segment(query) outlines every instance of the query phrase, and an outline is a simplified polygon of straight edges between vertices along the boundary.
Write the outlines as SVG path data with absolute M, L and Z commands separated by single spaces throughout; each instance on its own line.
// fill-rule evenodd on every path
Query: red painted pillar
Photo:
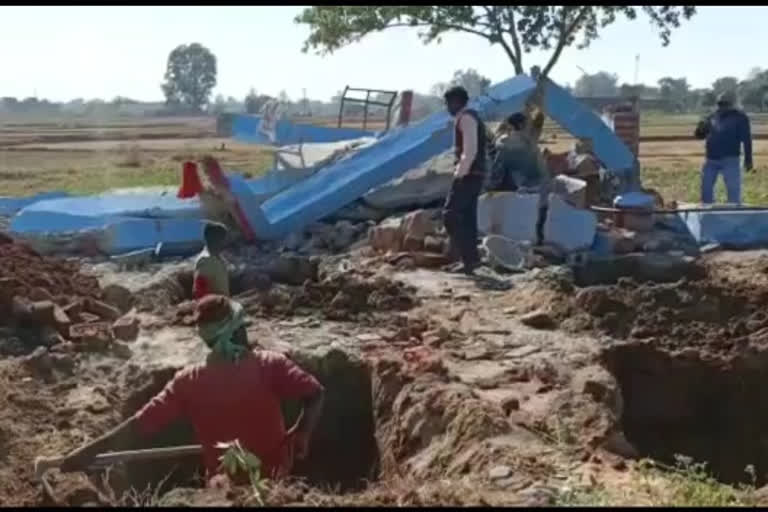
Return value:
M 399 117 L 398 121 L 398 125 L 405 125 L 409 123 L 411 116 L 413 97 L 413 91 L 408 90 L 401 92 L 401 100 Z

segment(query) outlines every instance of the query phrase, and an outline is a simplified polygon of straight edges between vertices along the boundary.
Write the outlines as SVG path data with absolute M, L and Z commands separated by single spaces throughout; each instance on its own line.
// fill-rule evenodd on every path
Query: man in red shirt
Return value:
M 273 478 L 284 476 L 291 471 L 294 457 L 303 458 L 307 453 L 309 440 L 319 418 L 322 407 L 324 389 L 314 377 L 304 371 L 282 354 L 268 351 L 251 351 L 233 335 L 243 324 L 243 307 L 223 296 L 208 295 L 197 304 L 198 332 L 212 351 L 205 363 L 179 371 L 163 390 L 132 417 L 101 438 L 72 452 L 60 467 L 62 471 L 81 471 L 100 453 L 125 449 L 140 439 L 157 433 L 177 419 L 184 418 L 192 424 L 199 442 L 203 448 L 203 461 L 210 477 L 219 471 L 221 450 L 216 448 L 217 443 L 239 440 L 241 445 L 260 459 L 264 476 Z M 303 412 L 295 425 L 286 432 L 281 411 L 281 399 L 302 400 Z

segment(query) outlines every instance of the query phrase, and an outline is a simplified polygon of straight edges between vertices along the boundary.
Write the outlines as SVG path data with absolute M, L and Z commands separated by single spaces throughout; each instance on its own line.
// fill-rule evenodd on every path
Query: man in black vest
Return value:
M 487 139 L 486 130 L 476 111 L 467 108 L 469 97 L 467 92 L 463 87 L 457 86 L 448 90 L 444 95 L 445 103 L 448 111 L 455 119 L 454 131 L 455 139 L 455 166 L 454 179 L 444 207 L 444 223 L 450 238 L 452 251 L 459 253 L 463 264 L 462 271 L 470 276 L 481 263 L 477 247 L 477 213 L 478 197 L 482 189 L 486 168 L 486 151 Z

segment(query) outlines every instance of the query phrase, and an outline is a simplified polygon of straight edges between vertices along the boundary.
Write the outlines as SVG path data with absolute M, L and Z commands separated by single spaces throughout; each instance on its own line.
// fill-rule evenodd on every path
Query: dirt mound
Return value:
M 80 273 L 78 264 L 50 257 L 44 257 L 26 245 L 1 237 L 0 242 L 0 326 L 4 327 L 0 332 L 0 356 L 11 356 L 28 354 L 40 346 L 54 346 L 65 340 L 82 341 L 81 347 L 86 349 L 99 348 L 108 345 L 112 337 L 111 324 L 123 314 L 118 308 L 100 301 L 102 294 L 97 278 Z
M 762 344 L 768 341 L 768 312 L 764 309 L 768 296 L 768 287 L 755 285 L 750 283 L 710 278 L 698 281 L 683 281 L 671 284 L 638 284 L 629 279 L 623 279 L 616 285 L 584 288 L 577 292 L 572 302 L 576 313 L 586 313 L 586 327 L 590 327 L 620 339 L 647 340 L 671 350 L 698 348 L 717 353 L 728 352 L 756 343 Z
M 258 292 L 244 296 L 242 300 L 248 312 L 252 314 L 267 316 L 289 316 L 299 314 L 311 314 L 319 310 L 326 319 L 333 320 L 357 320 L 361 315 L 384 311 L 404 311 L 412 308 L 419 302 L 415 296 L 415 289 L 400 282 L 383 277 L 370 277 L 349 273 L 339 273 L 327 276 L 318 282 L 306 281 L 302 287 L 293 287 L 277 285 L 265 292 Z
M 0 502 L 7 506 L 39 506 L 50 502 L 50 497 L 45 496 L 39 483 L 35 479 L 33 473 L 33 462 L 36 456 L 59 456 L 67 453 L 88 438 L 94 438 L 106 432 L 118 419 L 113 408 L 109 404 L 114 398 L 108 389 L 96 386 L 77 389 L 75 377 L 57 373 L 53 379 L 42 379 L 32 370 L 11 359 L 0 362 L 0 429 L 0 454 L 4 463 L 0 467 Z M 56 500 L 62 504 L 77 505 L 94 501 L 93 494 L 86 496 L 80 491 L 88 485 L 82 481 L 82 475 L 60 475 L 52 471 L 50 484 L 56 488 Z
M 15 243 L 10 243 L 3 239 L 0 243 L 0 287 L 2 294 L 0 308 L 10 303 L 10 298 L 14 295 L 29 297 L 38 289 L 49 295 L 58 303 L 65 305 L 70 303 L 76 297 L 89 297 L 98 298 L 101 294 L 97 278 L 81 274 L 77 264 L 57 259 L 42 256 L 26 245 Z

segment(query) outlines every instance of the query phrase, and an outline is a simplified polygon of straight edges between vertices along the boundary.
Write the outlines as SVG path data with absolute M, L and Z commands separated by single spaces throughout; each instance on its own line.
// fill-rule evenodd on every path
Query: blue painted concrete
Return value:
M 580 102 L 567 91 L 550 81 L 546 86 L 544 107 L 548 115 L 575 137 L 588 137 L 592 139 L 594 152 L 607 168 L 615 172 L 629 171 L 633 166 L 634 156 L 626 146 L 606 124 L 587 106 Z
M 310 167 L 309 169 L 291 169 L 273 170 L 258 178 L 245 180 L 254 195 L 261 199 L 257 201 L 259 204 L 268 198 L 287 188 L 296 184 L 312 175 L 316 171 Z
M 338 209 L 360 197 L 368 191 L 393 179 L 450 148 L 453 140 L 452 120 L 446 112 L 439 112 L 416 124 L 403 128 L 397 128 L 386 134 L 374 145 L 364 148 L 346 159 L 324 169 L 263 203 L 263 215 L 254 220 L 253 226 L 260 238 L 280 238 L 334 212 Z M 624 144 L 597 115 L 556 84 L 549 82 L 545 90 L 545 111 L 556 121 L 576 136 L 588 136 L 593 139 L 595 153 L 609 168 L 619 171 L 632 168 L 634 157 Z M 492 86 L 487 95 L 473 99 L 470 105 L 486 120 L 497 120 L 522 109 L 526 100 L 535 88 L 535 81 L 524 74 Z
M 447 113 L 439 112 L 418 123 L 389 131 L 374 144 L 311 175 L 310 171 L 276 172 L 255 180 L 246 180 L 237 175 L 229 175 L 232 190 L 257 236 L 263 239 L 280 238 L 332 213 L 359 198 L 372 189 L 397 177 L 450 148 L 453 142 L 453 121 Z M 11 229 L 17 233 L 34 235 L 92 230 L 104 230 L 104 250 L 111 254 L 155 246 L 158 242 L 179 243 L 193 242 L 200 239 L 200 207 L 198 199 L 180 200 L 172 195 L 145 194 L 105 194 L 100 196 L 38 201 L 23 208 L 11 223 Z M 620 169 L 632 167 L 632 155 L 617 136 L 592 112 L 555 84 L 549 83 L 546 88 L 545 107 L 550 116 L 575 135 L 593 137 L 596 155 L 609 167 Z M 499 120 L 509 114 L 523 109 L 524 103 L 535 87 L 535 82 L 525 74 L 492 86 L 487 95 L 473 99 L 471 105 L 485 120 Z M 278 121 L 277 132 L 279 144 L 293 144 L 302 139 L 306 142 L 331 142 L 373 135 L 363 130 L 329 128 Z M 267 142 L 258 131 L 259 117 L 238 115 L 232 124 L 235 135 L 253 142 Z
M 373 131 L 351 128 L 337 128 L 303 124 L 297 124 L 287 120 L 278 120 L 276 128 L 276 145 L 280 146 L 301 143 L 319 143 L 334 142 L 375 135 Z M 266 136 L 259 132 L 261 116 L 239 115 L 233 119 L 232 129 L 233 139 L 247 143 L 271 145 L 272 143 Z
M 194 219 L 190 218 L 154 220 L 131 218 L 124 218 L 111 223 L 99 234 L 98 243 L 100 250 L 108 254 L 113 255 L 124 253 L 140 249 L 156 247 L 158 243 L 183 246 L 196 241 L 202 242 L 202 238 L 204 222 L 201 218 Z
M 70 196 L 65 192 L 60 192 L 56 191 L 43 193 L 32 196 L 19 198 L 13 197 L 0 197 L 0 215 L 7 216 L 13 215 L 27 206 L 43 200 L 61 198 Z
M 50 230 L 62 229 L 73 221 L 67 218 L 95 218 L 104 220 L 114 216 L 127 217 L 162 218 L 194 217 L 199 216 L 200 204 L 198 199 L 179 199 L 171 194 L 118 194 L 106 193 L 101 195 L 81 197 L 69 197 L 37 201 L 23 208 L 13 220 L 11 225 L 13 229 L 33 229 L 37 226 Z M 48 220 L 41 224 L 29 223 L 26 218 L 36 218 L 40 215 L 51 216 Z
M 110 255 L 156 246 L 160 242 L 194 242 L 202 239 L 201 209 L 198 198 L 180 200 L 172 194 L 149 193 L 145 194 L 132 193 L 124 194 L 107 193 L 96 196 L 59 198 L 37 201 L 24 207 L 11 220 L 10 231 L 22 237 L 42 238 L 70 233 L 75 237 L 86 233 L 97 238 L 100 249 Z
M 263 217 L 252 223 L 258 237 L 269 239 L 280 238 L 334 212 L 349 203 L 357 199 L 373 188 L 394 179 L 431 158 L 449 149 L 453 142 L 453 119 L 445 112 L 439 112 L 418 123 L 405 127 L 397 128 L 387 133 L 375 144 L 364 148 L 347 158 L 319 171 L 309 178 L 267 200 L 262 206 Z M 474 99 L 470 106 L 475 109 L 486 119 L 498 118 L 508 113 L 521 110 L 526 99 L 535 86 L 533 80 L 524 75 L 503 82 L 491 88 L 488 95 Z M 264 219 L 268 224 L 262 226 Z
M 754 211 L 730 211 L 728 212 L 681 212 L 677 215 L 685 225 L 688 231 L 699 244 L 704 245 L 715 243 L 724 248 L 735 249 L 743 249 L 763 247 L 768 246 L 768 212 Z

